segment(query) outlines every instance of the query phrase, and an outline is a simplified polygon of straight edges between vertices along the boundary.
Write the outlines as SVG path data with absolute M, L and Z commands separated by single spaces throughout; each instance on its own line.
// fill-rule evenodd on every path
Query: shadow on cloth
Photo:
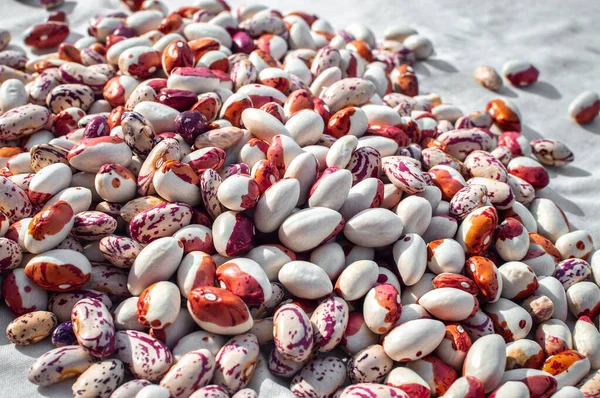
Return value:
M 547 82 L 543 81 L 539 81 L 529 86 L 519 88 L 524 91 L 538 95 L 539 95 L 548 99 L 558 99 L 562 98 L 562 96 L 555 86 Z
M 426 76 L 428 77 L 432 75 L 431 74 L 429 70 L 424 64 L 423 62 L 418 62 L 414 64 L 413 63 L 412 67 L 415 71 L 416 74 Z
M 528 126 L 529 125 L 522 125 L 522 127 L 521 134 L 531 140 L 545 138 L 542 134 Z
M 37 8 L 41 8 L 41 4 L 40 4 L 39 0 L 17 0 L 15 1 L 24 5 Z
M 38 386 L 37 391 L 41 396 L 48 397 L 55 397 L 59 396 L 61 392 L 63 392 L 64 388 L 73 384 L 77 378 L 73 378 L 71 379 L 67 379 L 55 384 L 45 387 Z M 70 391 L 70 386 L 69 389 Z
M 30 344 L 32 345 L 24 346 L 19 346 L 15 345 L 16 350 L 18 350 L 22 355 L 30 357 L 35 359 L 46 353 L 49 350 L 41 344 L 38 345 L 34 344 Z
M 71 14 L 75 8 L 77 4 L 77 2 L 73 1 L 65 1 L 65 3 L 61 6 L 55 10 L 59 10 L 64 12 L 67 14 Z M 53 9 L 50 11 L 54 10 L 56 9 Z
M 561 167 L 547 167 L 546 169 L 551 178 L 553 178 L 559 175 L 576 178 L 581 177 L 587 177 L 593 175 L 586 170 L 577 167 L 572 164 Z
M 78 3 L 75 1 L 66 1 L 60 6 L 51 8 L 47 11 L 52 11 L 59 10 L 64 12 L 67 14 L 71 14 Z M 41 5 L 40 0 L 17 0 L 15 1 L 24 5 L 36 8 L 43 8 Z
M 580 127 L 592 133 L 596 134 L 600 134 L 600 117 L 596 117 L 596 118 L 593 122 L 588 124 L 580 125 Z
M 504 86 L 495 92 L 503 96 L 514 98 L 518 97 L 517 93 L 509 87 L 505 86 Z
M 460 71 L 450 63 L 444 60 L 440 59 L 428 59 L 423 62 L 430 66 L 436 69 L 449 73 L 456 73 Z

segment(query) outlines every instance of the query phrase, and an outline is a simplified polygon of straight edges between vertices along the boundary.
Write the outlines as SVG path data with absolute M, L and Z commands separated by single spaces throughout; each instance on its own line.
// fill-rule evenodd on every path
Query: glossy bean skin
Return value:
M 293 361 L 300 362 L 308 358 L 311 352 L 313 345 L 313 328 L 309 319 L 303 310 L 299 306 L 292 304 L 285 304 L 276 311 L 274 319 L 274 336 L 276 348 L 279 353 L 286 358 Z
M 8 340 L 14 344 L 21 345 L 27 345 L 36 343 L 49 335 L 57 324 L 57 319 L 55 315 L 50 312 L 44 311 L 34 311 L 17 318 L 10 323 L 7 327 L 6 333 Z
M 116 340 L 115 357 L 124 363 L 129 372 L 138 377 L 153 381 L 158 381 L 169 369 L 173 360 L 171 353 L 164 344 L 145 333 L 134 331 L 120 331 L 116 333 Z
M 36 25 L 26 32 L 25 37 L 25 43 L 30 46 L 37 49 L 43 49 L 55 47 L 65 39 L 69 34 L 69 28 L 67 24 L 59 22 L 51 21 L 44 24 Z
M 62 380 L 73 378 L 78 376 L 97 361 L 81 347 L 77 346 L 66 346 L 51 350 L 40 357 L 34 362 L 29 370 L 28 379 L 33 383 L 42 386 L 48 386 L 56 383 Z
M 72 387 L 72 391 L 76 394 L 85 396 L 90 395 L 97 394 L 101 396 L 111 394 L 120 385 L 124 378 L 124 366 L 121 361 L 114 359 L 110 359 L 94 364 L 79 376 L 77 380 Z
M 160 381 L 160 385 L 168 389 L 172 394 L 182 396 L 189 396 L 195 391 L 203 387 L 209 383 L 214 373 L 215 367 L 215 359 L 213 354 L 209 351 L 201 348 L 200 350 L 192 351 L 182 356 L 179 360 Z
M 567 388 L 581 383 L 582 393 L 594 394 L 598 362 L 596 319 L 600 309 L 592 231 L 572 229 L 564 212 L 542 192 L 555 174 L 544 168 L 573 162 L 573 151 L 552 138 L 529 142 L 526 131 L 530 118 L 502 96 L 471 110 L 423 90 L 430 87 L 419 63 L 434 54 L 432 41 L 409 26 L 387 27 L 379 44 L 372 29 L 358 22 L 338 31 L 323 17 L 300 11 L 285 13 L 257 4 L 233 9 L 221 0 L 204 0 L 172 11 L 159 0 L 123 0 L 129 11 L 91 17 L 87 36 L 71 44 L 63 41 L 69 33 L 65 12 L 56 12 L 24 33 L 25 43 L 36 50 L 57 47 L 57 52 L 32 59 L 8 46 L 11 34 L 0 29 L 0 263 L 3 299 L 16 319 L 7 328 L 7 339 L 17 345 L 33 344 L 51 335 L 56 349 L 35 360 L 28 377 L 41 387 L 79 376 L 72 388 L 73 395 L 127 397 L 254 397 L 261 394 L 263 380 L 271 374 L 285 378 L 293 395 L 318 397 L 547 396 L 573 393 Z M 600 109 L 598 95 L 590 91 L 575 99 L 567 113 L 577 123 L 593 122 Z M 509 61 L 501 73 L 514 86 L 534 85 L 540 71 L 526 61 Z M 489 90 L 501 90 L 503 78 L 489 66 L 475 71 L 475 80 Z M 121 387 L 125 371 L 135 379 Z M 579 318 L 573 330 L 569 317 Z
M 229 340 L 219 351 L 215 358 L 216 362 L 215 373 L 213 377 L 213 381 L 224 388 L 231 394 L 232 394 L 247 386 L 253 375 L 256 368 L 259 351 L 258 341 L 255 335 L 249 333 L 238 335 Z M 243 370 L 240 372 L 232 372 L 232 370 L 239 367 Z
M 77 302 L 73 308 L 71 318 L 73 326 L 73 331 L 80 345 L 93 355 L 97 357 L 105 357 L 110 355 L 115 351 L 116 339 L 115 335 L 116 331 L 109 310 L 101 301 L 93 299 L 84 299 Z

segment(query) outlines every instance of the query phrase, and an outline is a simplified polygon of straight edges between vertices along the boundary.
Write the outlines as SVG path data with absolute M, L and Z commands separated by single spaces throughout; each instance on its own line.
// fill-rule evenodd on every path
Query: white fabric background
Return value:
M 569 166 L 551 170 L 551 184 L 537 195 L 553 198 L 567 214 L 574 228 L 590 230 L 596 242 L 600 242 L 599 178 L 600 174 L 600 119 L 587 126 L 579 126 L 569 120 L 567 110 L 570 101 L 583 90 L 600 90 L 600 32 L 598 25 L 600 2 L 585 0 L 504 1 L 418 0 L 393 1 L 335 0 L 322 1 L 300 0 L 291 1 L 261 0 L 266 4 L 284 11 L 301 10 L 317 14 L 339 28 L 353 22 L 360 22 L 370 27 L 380 39 L 385 27 L 395 24 L 409 24 L 432 40 L 436 49 L 436 57 L 415 66 L 423 93 L 436 92 L 444 101 L 458 105 L 465 113 L 484 109 L 486 102 L 499 95 L 481 88 L 473 79 L 473 68 L 486 63 L 500 70 L 504 60 L 515 58 L 530 61 L 541 71 L 539 82 L 526 89 L 505 88 L 501 94 L 514 101 L 521 110 L 524 124 L 523 134 L 531 139 L 542 137 L 562 139 L 575 154 L 575 162 Z M 2 331 L 0 335 L 0 397 L 70 397 L 70 381 L 48 388 L 38 388 L 26 380 L 26 372 L 33 359 L 50 349 L 50 342 L 43 342 L 30 347 L 18 348 L 9 343 Z M 22 34 L 26 28 L 44 20 L 46 11 L 36 6 L 36 0 L 0 0 L 0 27 L 11 29 L 14 44 L 22 46 Z M 88 19 L 94 15 L 125 9 L 118 0 L 67 1 L 62 8 L 68 12 L 72 34 L 69 40 L 73 41 L 86 33 Z M 5 305 L 0 304 L 0 325 L 3 329 L 11 319 Z M 268 390 L 264 384 L 260 396 L 285 397 L 282 390 Z M 173 9 L 194 0 L 164 0 Z M 239 6 L 241 1 L 230 1 L 233 7 Z

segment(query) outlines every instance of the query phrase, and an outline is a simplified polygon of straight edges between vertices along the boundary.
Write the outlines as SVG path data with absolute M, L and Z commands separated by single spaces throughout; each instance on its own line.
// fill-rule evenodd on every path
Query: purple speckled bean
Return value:
M 192 152 L 183 157 L 182 162 L 188 164 L 199 174 L 208 169 L 218 170 L 223 164 L 225 160 L 226 153 L 223 149 L 215 147 L 206 147 L 199 149 Z
M 461 324 L 473 342 L 482 337 L 486 335 L 494 334 L 494 326 L 491 318 L 482 311 L 478 310 L 473 316 L 461 322 Z
M 91 278 L 86 285 L 92 289 L 102 291 L 114 299 L 128 298 L 132 294 L 128 291 L 127 284 L 128 274 L 127 270 L 110 266 L 105 263 L 92 263 Z
M 90 70 L 94 72 L 97 72 L 107 76 L 109 79 L 117 75 L 115 69 L 111 66 L 105 63 L 101 63 L 101 64 L 92 65 L 88 66 L 88 70 Z
M 267 365 L 270 372 L 278 376 L 287 377 L 293 377 L 297 372 L 301 370 L 304 365 L 304 362 L 299 362 L 293 361 L 282 356 L 280 352 L 274 347 L 269 354 Z
M 306 313 L 298 306 L 294 304 L 283 304 L 276 312 L 274 316 L 274 340 L 276 349 L 281 356 L 287 359 L 297 362 L 301 362 L 307 359 L 311 354 L 314 342 L 312 325 Z
M 138 112 L 127 112 L 122 116 L 121 125 L 124 136 L 124 140 L 131 148 L 133 152 L 139 156 L 148 156 L 155 145 L 156 144 L 155 131 L 150 121 Z
M 381 170 L 381 157 L 378 151 L 371 147 L 362 147 L 355 150 L 352 154 L 346 168 L 352 173 L 353 179 L 353 186 L 364 179 L 372 177 L 377 178 Z
M 107 62 L 106 58 L 98 52 L 90 48 L 85 48 L 81 50 L 80 55 L 81 56 L 83 65 L 88 66 L 92 66 L 104 64 Z M 88 72 L 93 70 L 92 69 L 88 69 Z M 106 76 L 109 78 L 111 77 Z
M 486 130 L 476 128 L 471 129 L 458 129 L 443 133 L 436 138 L 440 142 L 445 145 L 449 154 L 458 160 L 462 161 L 465 160 L 466 156 L 475 150 L 491 151 L 496 145 L 496 139 L 492 133 Z
M 233 175 L 250 175 L 250 168 L 244 163 L 239 163 L 223 166 L 218 172 L 222 179 L 225 179 Z
M 166 388 L 170 391 L 172 396 L 180 398 L 187 398 L 195 391 L 205 386 L 209 383 L 213 376 L 215 368 L 215 358 L 213 354 L 205 348 L 200 350 L 192 351 L 182 356 L 179 360 L 160 381 L 160 385 Z
M 96 359 L 87 352 L 83 347 L 77 346 L 66 346 L 51 350 L 36 359 L 29 369 L 28 376 L 28 380 L 37 385 L 44 387 L 49 386 L 63 380 L 77 377 L 95 363 Z
M 514 175 L 508 174 L 507 181 L 508 185 L 510 186 L 516 200 L 522 204 L 526 205 L 533 201 L 536 197 L 535 188 L 531 184 L 524 180 Z
M 438 165 L 444 165 L 449 166 L 455 169 L 460 171 L 460 166 L 458 162 L 451 156 L 441 150 L 437 148 L 426 148 L 422 150 L 422 160 L 424 168 L 428 169 Z
M 157 92 L 149 85 L 143 84 L 139 84 L 131 93 L 128 98 L 125 104 L 125 108 L 127 111 L 131 111 L 140 103 L 146 101 L 155 101 L 157 96 Z
M 111 235 L 101 239 L 99 243 L 99 249 L 108 261 L 113 265 L 122 268 L 131 268 L 135 259 L 142 249 L 143 247 L 140 243 L 128 237 L 124 236 Z
M 134 377 L 142 378 L 151 381 L 158 381 L 167 373 L 173 361 L 172 355 L 164 343 L 143 332 L 133 331 L 120 331 L 116 333 L 116 349 L 113 356 L 124 362 L 127 369 Z
M 281 35 L 287 30 L 284 21 L 275 14 L 268 11 L 263 11 L 258 13 L 257 13 L 252 17 L 243 21 L 239 24 L 239 28 L 254 38 L 257 38 L 263 34 L 270 33 L 276 35 Z
M 339 50 L 335 48 L 329 46 L 325 46 L 320 49 L 317 53 L 311 65 L 311 72 L 315 77 L 325 70 L 331 67 L 336 67 L 340 66 L 341 58 Z
M 547 165 L 562 166 L 572 162 L 574 160 L 574 156 L 570 149 L 561 141 L 548 139 L 537 139 L 530 142 L 532 152 L 536 159 L 542 163 Z
M 77 339 L 73 331 L 72 321 L 66 321 L 57 325 L 52 334 L 51 339 L 52 344 L 56 347 L 62 347 L 70 345 L 77 345 Z
M 293 378 L 289 389 L 297 396 L 302 397 L 322 397 L 331 396 L 342 386 L 346 379 L 346 367 L 341 359 L 336 357 L 330 356 L 331 357 L 317 358 L 308 364 Z
M 336 82 L 326 89 L 320 96 L 332 113 L 351 106 L 360 106 L 368 102 L 371 97 L 375 94 L 376 88 L 374 84 L 368 80 L 360 78 L 347 78 Z
M 115 349 L 116 345 L 115 328 L 112 316 L 108 308 L 100 300 L 86 298 L 77 302 L 73 308 L 71 319 L 73 326 L 73 331 L 80 345 L 91 354 L 97 357 L 105 357 L 111 355 Z
M 89 87 L 96 92 L 101 92 L 108 81 L 109 77 L 101 73 L 95 71 L 83 65 L 73 62 L 68 62 L 68 63 L 61 65 L 59 69 L 61 80 L 66 83 L 75 84 L 81 84 Z
M 150 152 L 141 167 L 137 177 L 138 193 L 141 195 L 150 195 L 156 193 L 153 184 L 153 178 L 155 173 L 166 161 L 173 160 L 179 161 L 181 158 L 181 148 L 178 140 L 167 138 L 159 142 Z
M 174 125 L 175 132 L 181 135 L 188 143 L 193 144 L 197 136 L 198 136 L 208 130 L 208 120 L 204 114 L 198 111 L 186 111 L 181 113 L 175 118 Z
M 141 212 L 132 219 L 129 228 L 130 234 L 132 238 L 141 243 L 149 243 L 159 238 L 163 237 L 170 236 L 181 228 L 186 226 L 190 223 L 192 215 L 192 210 L 190 206 L 184 203 L 178 202 L 161 204 L 145 210 Z
M 421 192 L 425 190 L 427 183 L 423 173 L 420 169 L 418 162 L 411 158 L 398 156 L 390 156 L 382 159 L 382 168 L 389 180 L 399 189 L 409 194 L 413 194 Z
M 249 60 L 245 59 L 238 62 L 233 65 L 230 73 L 230 77 L 233 82 L 234 86 L 234 90 L 238 91 L 237 90 L 241 87 L 246 85 L 253 84 L 257 81 L 258 76 L 258 72 L 256 68 Z
M 108 397 L 122 382 L 125 375 L 124 366 L 121 361 L 114 359 L 108 359 L 98 363 L 94 364 L 81 374 L 73 385 L 72 390 L 74 397 Z
M 87 86 L 79 84 L 61 84 L 50 91 L 45 102 L 52 112 L 56 114 L 63 110 L 73 107 L 79 108 L 85 111 L 88 111 L 95 99 L 93 90 Z
M 24 191 L 16 184 L 8 178 L 0 176 L 0 196 L 2 199 L 0 202 L 0 211 L 8 217 L 11 223 L 18 221 L 33 214 L 33 206 L 25 191 Z
M 103 116 L 92 116 L 91 121 L 90 119 L 85 126 L 82 138 L 93 138 L 97 137 L 106 136 L 110 134 L 110 128 L 107 119 Z
M 377 383 L 382 381 L 383 379 L 392 368 L 393 362 L 384 351 L 382 345 L 376 344 L 368 347 L 355 354 L 347 363 L 348 375 L 352 383 L 352 384 L 365 383 Z
M 31 81 L 33 77 L 28 73 L 6 66 L 0 64 L 0 83 L 10 79 L 16 79 L 20 81 L 25 84 Z
M 214 169 L 209 169 L 204 171 L 200 178 L 201 195 L 207 211 L 211 217 L 216 218 L 225 210 L 217 197 L 217 192 L 222 180 L 218 173 Z
M 250 381 L 257 366 L 259 353 L 259 346 L 258 341 L 255 335 L 248 333 L 235 336 L 228 341 L 219 351 L 216 356 L 216 366 L 213 378 L 214 383 L 223 387 L 231 394 L 236 392 L 245 387 Z
M 557 279 L 562 283 L 565 290 L 578 282 L 584 281 L 590 277 L 592 272 L 591 267 L 587 261 L 581 259 L 573 258 L 564 260 L 557 264 L 555 269 L 554 276 Z
M 49 165 L 56 163 L 70 164 L 67 159 L 68 155 L 68 150 L 57 145 L 51 144 L 38 144 L 31 148 L 30 152 L 31 156 L 31 167 L 36 172 Z
M 18 243 L 12 240 L 5 238 L 0 238 L 0 271 L 7 271 L 13 269 L 18 268 L 21 263 L 23 256 L 21 249 Z
M 478 208 L 488 205 L 487 188 L 483 185 L 474 184 L 465 187 L 456 192 L 450 202 L 449 211 L 450 215 L 457 217 L 459 219 L 463 219 L 472 211 Z
M 490 115 L 486 112 L 477 111 L 479 112 L 474 112 L 460 118 L 455 122 L 455 129 L 468 128 L 483 128 L 487 129 L 491 127 L 493 121 Z M 462 125 L 464 127 L 459 127 Z
M 16 184 L 20 188 L 25 191 L 27 191 L 31 182 L 31 181 L 35 175 L 35 173 L 21 173 L 23 174 L 19 174 L 8 177 L 8 178 Z M 6 224 L 6 228 L 8 228 L 8 224 L 9 222 L 7 217 L 4 221 L 7 225 Z
M 34 311 L 20 316 L 9 323 L 6 329 L 6 336 L 10 342 L 16 345 L 24 346 L 36 343 L 49 336 L 57 324 L 57 318 L 53 313 L 46 311 Z
M 314 342 L 315 340 L 315 349 L 321 352 L 331 351 L 342 340 L 344 332 L 347 326 L 349 317 L 349 311 L 347 303 L 339 297 L 331 296 L 322 302 L 314 311 L 310 319 L 315 331 Z
M 128 382 L 122 385 L 113 392 L 110 398 L 135 398 L 138 392 L 147 386 L 152 385 L 150 381 L 140 379 L 136 379 Z
M 18 139 L 32 134 L 42 129 L 49 123 L 51 114 L 45 107 L 33 104 L 26 104 L 12 109 L 0 116 L 0 140 L 7 140 Z
M 47 96 L 53 89 L 61 84 L 59 69 L 57 68 L 50 68 L 41 73 L 28 87 L 28 98 L 31 103 L 38 105 L 45 105 Z
M 0 65 L 7 66 L 16 69 L 23 69 L 27 62 L 27 55 L 21 51 L 13 50 L 4 50 L 0 52 Z
M 503 182 L 507 182 L 507 177 L 508 173 L 505 166 L 501 162 L 488 152 L 477 150 L 472 152 L 465 158 L 464 165 L 473 177 L 482 177 L 489 178 Z
M 71 232 L 74 237 L 90 241 L 99 240 L 109 235 L 114 232 L 117 226 L 117 221 L 111 216 L 102 212 L 96 211 L 84 211 L 75 215 L 74 223 Z

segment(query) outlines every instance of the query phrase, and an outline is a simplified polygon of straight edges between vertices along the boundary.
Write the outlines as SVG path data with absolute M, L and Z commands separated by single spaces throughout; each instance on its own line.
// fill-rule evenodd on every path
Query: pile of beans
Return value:
M 596 325 L 600 309 L 600 260 L 588 231 L 572 229 L 558 204 L 535 194 L 550 183 L 546 167 L 563 167 L 575 158 L 565 144 L 549 138 L 530 141 L 520 133 L 522 117 L 514 103 L 499 97 L 485 104 L 485 109 L 467 114 L 433 94 L 422 94 L 412 64 L 433 55 L 432 43 L 412 28 L 394 25 L 379 44 L 369 28 L 358 23 L 336 31 L 329 22 L 305 12 L 283 13 L 257 4 L 233 10 L 222 0 L 203 0 L 171 12 L 158 0 L 126 0 L 129 10 L 91 18 L 87 35 L 72 44 L 64 43 L 70 32 L 64 13 L 57 11 L 25 33 L 25 43 L 35 49 L 57 48 L 57 52 L 32 60 L 17 50 L 6 50 L 11 34 L 0 31 L 0 267 L 3 300 L 15 317 L 5 331 L 10 342 L 24 347 L 50 337 L 55 348 L 33 361 L 27 379 L 43 387 L 74 378 L 73 397 L 201 398 L 256 397 L 262 380 L 278 378 L 298 397 L 497 397 L 597 397 L 600 393 L 600 333 Z M 474 78 L 487 89 L 498 90 L 505 80 L 515 86 L 534 84 L 540 72 L 527 62 L 509 61 L 500 75 L 490 66 L 478 67 Z M 576 99 L 568 113 L 580 124 L 593 120 L 600 108 L 598 95 L 588 91 Z

